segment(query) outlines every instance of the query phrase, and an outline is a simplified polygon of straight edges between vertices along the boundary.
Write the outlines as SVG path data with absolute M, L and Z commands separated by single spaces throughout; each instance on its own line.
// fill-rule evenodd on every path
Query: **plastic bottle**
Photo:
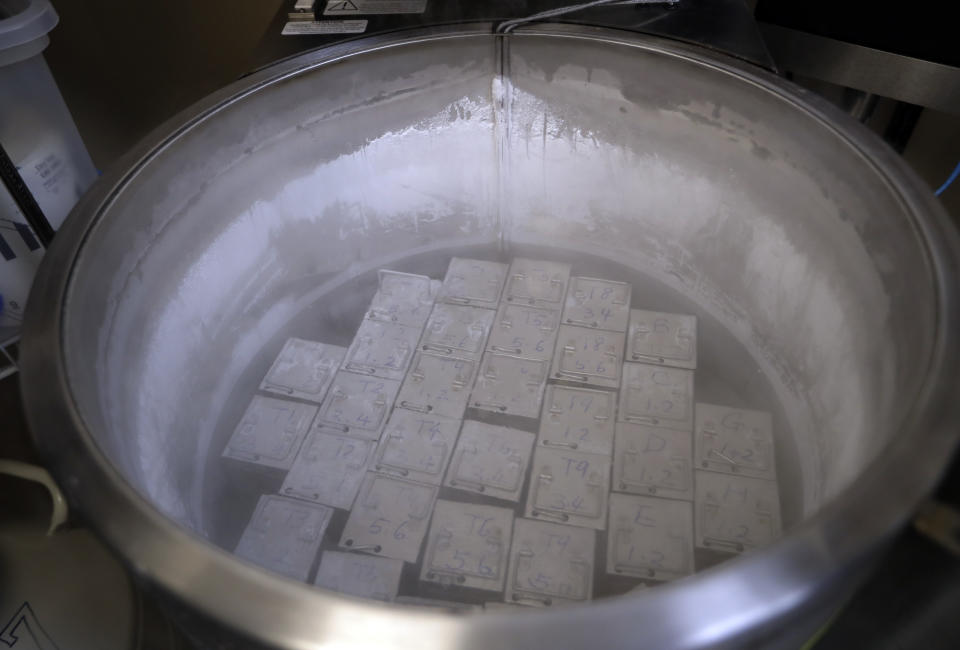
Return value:
M 54 229 L 60 225 L 79 198 L 94 181 L 97 173 L 42 54 L 49 42 L 48 33 L 58 22 L 58 17 L 48 0 L 0 0 L 0 141 Z M 43 252 L 6 188 L 0 183 L 0 291 L 3 307 L 0 313 L 0 341 L 8 339 L 19 327 L 30 284 Z

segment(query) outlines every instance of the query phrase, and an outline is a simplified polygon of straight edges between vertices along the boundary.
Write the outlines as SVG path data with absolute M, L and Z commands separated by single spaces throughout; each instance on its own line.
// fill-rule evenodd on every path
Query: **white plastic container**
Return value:
M 96 178 L 97 173 L 42 54 L 49 42 L 47 34 L 58 22 L 58 17 L 48 0 L 0 0 L 0 141 L 53 227 L 58 228 L 78 199 Z M 43 249 L 25 226 L 25 221 L 6 187 L 0 184 L 0 292 L 3 301 L 0 310 L 0 340 L 8 340 L 18 329 L 33 276 L 43 254 Z

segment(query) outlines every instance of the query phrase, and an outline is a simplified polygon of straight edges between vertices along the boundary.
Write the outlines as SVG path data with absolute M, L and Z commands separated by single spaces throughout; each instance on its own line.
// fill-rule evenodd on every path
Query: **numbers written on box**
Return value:
M 614 490 L 638 494 L 687 500 L 693 500 L 693 449 L 692 436 L 689 432 L 629 423 L 617 423 L 613 475 Z
M 564 324 L 604 330 L 623 332 L 627 330 L 630 311 L 631 286 L 626 283 L 600 279 L 581 277 L 573 277 L 570 282 L 563 311 L 563 320 Z
M 695 413 L 695 446 L 697 467 L 716 471 L 749 476 L 771 480 L 776 480 L 772 427 L 772 419 L 770 413 L 701 403 L 697 403 Z
M 526 517 L 603 530 L 606 526 L 606 513 L 610 472 L 610 458 L 606 456 L 540 447 L 535 451 L 532 463 L 531 483 L 526 506 Z
M 557 380 L 581 383 L 587 385 L 608 388 L 619 387 L 623 352 L 624 334 L 564 325 L 560 328 L 550 376 Z
M 695 474 L 695 486 L 696 532 L 697 546 L 723 552 L 737 553 L 771 543 L 780 536 L 780 509 L 777 484 L 772 481 L 698 470 Z
M 478 306 L 495 309 L 499 301 L 508 270 L 507 265 L 495 262 L 454 257 L 452 258 L 440 291 L 439 300 L 443 302 Z
M 495 313 L 488 309 L 463 305 L 438 304 L 433 309 L 420 342 L 420 350 L 472 359 L 479 359 L 485 346 L 494 321 Z
M 371 320 L 363 320 L 346 354 L 342 368 L 350 372 L 395 380 L 402 379 L 410 363 L 421 332 L 421 328 Z
M 546 390 L 538 439 L 538 443 L 543 446 L 568 449 L 611 456 L 613 449 L 616 397 L 615 393 L 604 391 L 555 385 L 549 385 Z
M 324 551 L 314 583 L 317 586 L 353 596 L 391 602 L 397 597 L 403 564 L 401 560 L 355 553 L 349 553 L 329 550 Z
M 607 572 L 657 580 L 671 580 L 692 574 L 694 570 L 693 545 L 693 508 L 690 502 L 615 493 L 611 495 L 607 559 Z
M 400 408 L 458 419 L 462 418 L 468 403 L 479 361 L 424 352 L 418 352 L 410 370 L 401 387 L 396 403 Z
M 377 451 L 374 469 L 379 472 L 394 474 L 419 482 L 439 485 L 453 452 L 461 424 L 458 420 L 396 408 L 388 421 Z
M 306 581 L 332 514 L 333 510 L 325 506 L 273 495 L 265 495 L 260 497 L 253 515 L 242 535 L 235 550 L 235 554 L 256 564 L 297 580 Z
M 378 290 L 371 303 L 366 315 L 367 319 L 376 320 L 421 328 L 430 314 L 440 283 L 424 276 L 380 269 Z
M 623 385 L 621 389 L 618 419 L 622 421 L 653 425 L 690 431 L 693 427 L 694 381 L 694 373 L 688 370 L 633 363 L 625 363 L 623 373 Z
M 639 310 L 631 310 L 628 334 L 627 360 L 690 369 L 695 369 L 697 365 L 697 323 L 696 316 Z
M 376 446 L 374 441 L 360 440 L 340 435 L 334 435 L 315 430 L 308 435 L 283 483 L 280 491 L 283 495 L 307 500 L 343 509 L 349 509 L 352 505 Z
M 312 401 L 318 403 L 322 401 L 345 355 L 346 348 L 290 337 L 261 383 L 260 389 L 266 392 Z
M 473 421 L 465 420 L 444 485 L 511 501 L 518 502 L 534 442 L 534 434 L 505 427 L 491 425 Z
M 506 508 L 439 500 L 434 510 L 421 576 L 421 580 L 494 591 L 502 591 L 507 569 L 507 558 L 513 522 L 513 511 Z
M 546 307 L 557 310 L 561 309 L 566 294 L 566 290 L 570 275 L 570 265 L 561 263 L 519 258 L 515 258 L 511 264 L 504 295 L 504 302 L 520 303 L 538 307 Z
M 437 487 L 385 476 L 369 471 L 365 477 L 355 504 L 350 513 L 339 543 L 341 548 L 369 553 L 416 563 L 437 494 Z
M 522 358 L 498 353 L 487 352 L 484 355 L 475 385 L 471 395 L 469 405 L 474 408 L 495 412 L 532 418 L 539 416 L 543 393 L 547 378 L 548 361 Z
M 254 396 L 223 452 L 224 457 L 268 468 L 287 470 L 293 464 L 296 454 L 313 418 L 317 411 L 317 407 L 301 403 L 260 396 Z
M 339 372 L 336 376 L 333 384 L 326 399 L 321 407 L 314 424 L 314 428 L 343 433 L 351 437 L 372 440 L 378 440 L 386 421 L 388 413 L 393 405 L 400 386 L 400 382 L 343 372 Z
M 385 269 L 379 269 L 378 274 L 378 291 L 385 296 L 390 296 L 399 299 L 411 299 L 415 298 L 423 301 L 432 299 L 433 295 L 439 287 L 439 283 L 426 276 Z
M 560 313 L 553 310 L 532 307 L 518 304 L 502 303 L 497 313 L 493 329 L 488 342 L 488 349 L 495 352 L 539 360 L 550 360 L 553 355 L 560 322 Z
M 563 602 L 583 601 L 591 598 L 592 592 L 595 534 L 592 530 L 567 526 L 548 522 L 517 519 L 515 523 L 506 591 L 507 602 L 542 605 L 551 605 Z

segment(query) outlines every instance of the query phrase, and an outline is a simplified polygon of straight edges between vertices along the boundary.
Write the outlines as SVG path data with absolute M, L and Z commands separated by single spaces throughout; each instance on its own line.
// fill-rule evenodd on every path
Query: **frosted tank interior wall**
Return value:
M 850 481 L 894 433 L 929 357 L 932 312 L 929 269 L 902 207 L 879 175 L 829 127 L 775 94 L 717 69 L 649 48 L 520 34 L 511 37 L 508 81 L 498 77 L 498 44 L 491 36 L 470 36 L 398 46 L 303 70 L 224 103 L 216 113 L 187 126 L 130 174 L 94 228 L 74 274 L 66 344 L 69 373 L 79 408 L 102 448 L 133 485 L 171 516 L 203 533 L 202 482 L 224 441 L 217 438 L 223 414 L 245 406 L 231 397 L 253 389 L 292 322 L 333 289 L 366 272 L 425 252 L 439 253 L 482 244 L 548 246 L 570 256 L 580 252 L 607 257 L 688 295 L 746 345 L 775 385 L 791 434 L 777 438 L 778 464 L 802 488 L 786 496 L 785 511 L 811 513 Z M 349 318 L 369 297 L 328 305 L 331 343 L 350 339 Z

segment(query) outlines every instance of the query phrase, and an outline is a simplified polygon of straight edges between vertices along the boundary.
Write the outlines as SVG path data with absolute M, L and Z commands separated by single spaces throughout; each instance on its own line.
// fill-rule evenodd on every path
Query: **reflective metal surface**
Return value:
M 23 348 L 24 397 L 35 434 L 67 496 L 140 576 L 220 628 L 274 647 L 305 648 L 328 644 L 407 648 L 576 647 L 699 647 L 745 643 L 793 646 L 849 590 L 852 579 L 930 487 L 957 438 L 957 312 L 957 240 L 937 202 L 893 153 L 848 117 L 778 78 L 692 47 L 598 29 L 554 25 L 517 29 L 505 53 L 486 25 L 356 42 L 305 55 L 261 72 L 204 101 L 143 144 L 87 195 L 57 236 L 33 287 Z M 209 542 L 201 489 L 216 420 L 239 384 L 260 382 L 243 372 L 315 297 L 395 258 L 499 241 L 593 255 L 637 269 L 685 295 L 724 326 L 772 380 L 788 424 L 777 444 L 779 478 L 797 486 L 782 508 L 793 522 L 781 541 L 701 574 L 652 589 L 556 610 L 453 615 L 356 601 L 293 582 L 241 562 Z M 506 55 L 511 83 L 497 76 Z
M 772 24 L 761 24 L 760 28 L 774 58 L 779 66 L 798 74 L 932 108 L 954 114 L 960 113 L 960 68 L 850 43 Z M 866 111 L 858 108 L 860 115 Z

